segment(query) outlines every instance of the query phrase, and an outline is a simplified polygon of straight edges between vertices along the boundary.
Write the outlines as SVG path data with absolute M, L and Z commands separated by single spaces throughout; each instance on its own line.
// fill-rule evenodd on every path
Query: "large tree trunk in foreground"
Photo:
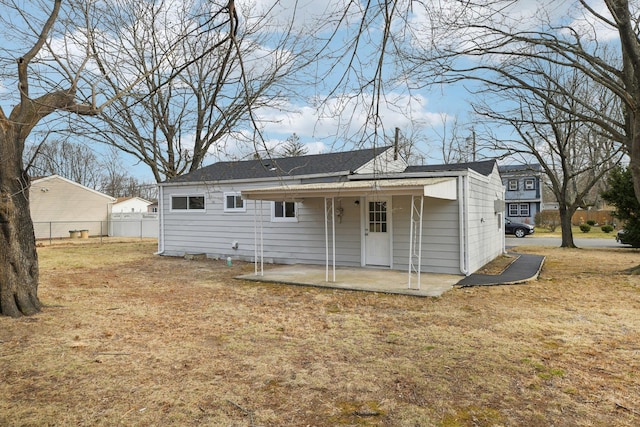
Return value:
M 41 306 L 37 296 L 38 278 L 39 273 L 34 231 L 29 206 L 29 179 L 22 165 L 20 143 L 13 140 L 17 137 L 14 132 L 7 132 L 5 127 L 4 132 L 0 131 L 0 297 L 0 315 L 16 317 L 33 314 L 39 311 Z

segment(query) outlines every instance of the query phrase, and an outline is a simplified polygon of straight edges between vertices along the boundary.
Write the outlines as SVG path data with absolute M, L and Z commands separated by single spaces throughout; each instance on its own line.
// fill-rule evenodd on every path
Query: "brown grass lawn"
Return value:
M 596 250 L 526 249 L 548 256 L 540 280 L 522 285 L 455 289 L 435 299 L 234 281 L 233 276 L 253 268 L 244 263 L 228 268 L 220 261 L 196 261 L 154 256 L 154 242 L 47 246 L 39 249 L 41 264 L 40 298 L 46 306 L 37 316 L 19 319 L 0 318 L 0 426 L 220 425 L 225 426 L 332 426 L 341 425 L 430 426 L 640 426 L 640 276 L 621 275 L 621 271 L 640 263 L 640 252 L 628 249 Z

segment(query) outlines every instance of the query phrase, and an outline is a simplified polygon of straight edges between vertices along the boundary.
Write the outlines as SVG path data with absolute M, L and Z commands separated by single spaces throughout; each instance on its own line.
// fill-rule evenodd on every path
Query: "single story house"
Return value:
M 368 267 L 463 275 L 471 274 L 504 251 L 504 192 L 495 160 L 463 164 L 434 166 L 409 166 L 395 155 L 392 147 L 274 159 L 219 162 L 160 184 L 159 189 L 160 232 L 158 254 L 176 256 L 201 252 L 212 258 L 232 258 L 259 263 L 324 264 L 333 268 L 335 281 L 335 266 Z
M 115 198 L 57 175 L 53 175 L 32 180 L 29 193 L 30 201 L 30 210 L 35 232 L 36 239 L 58 238 L 69 237 L 72 230 L 87 230 L 90 236 L 106 235 L 108 231 L 108 220 Z
M 112 208 L 112 213 L 145 213 L 149 212 L 149 207 L 154 203 L 139 197 L 118 197 Z

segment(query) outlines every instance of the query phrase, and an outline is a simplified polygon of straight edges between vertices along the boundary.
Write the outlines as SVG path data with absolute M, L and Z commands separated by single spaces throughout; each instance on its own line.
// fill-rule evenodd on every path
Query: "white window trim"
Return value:
M 276 217 L 275 212 L 275 203 L 277 202 L 271 202 L 271 222 L 287 222 L 294 223 L 298 222 L 298 210 L 299 208 L 298 203 L 293 202 L 294 204 L 294 210 L 295 216 L 293 217 Z M 286 203 L 288 202 L 284 202 L 282 203 Z
M 530 204 L 526 203 L 508 203 L 508 217 L 530 217 L 531 212 L 531 208 Z M 526 210 L 526 215 L 525 213 Z
M 519 183 L 517 179 L 510 179 L 509 178 L 507 187 L 508 191 L 518 191 L 519 185 Z M 513 183 L 515 183 L 515 186 L 512 186 Z M 516 188 L 513 188 L 514 187 Z
M 528 178 L 524 180 L 524 189 L 527 190 L 535 190 L 535 179 L 533 178 Z
M 203 194 L 174 194 L 169 197 L 170 208 L 170 212 L 191 213 L 202 213 L 206 212 L 206 196 Z M 202 197 L 204 201 L 203 209 L 189 209 L 189 205 L 188 198 L 192 197 Z M 187 199 L 187 207 L 184 209 L 173 209 L 173 197 L 186 197 Z
M 233 213 L 242 212 L 246 212 L 246 201 L 243 200 L 243 206 L 239 208 L 238 207 L 230 208 L 227 205 L 227 197 L 229 196 L 238 197 L 242 196 L 240 192 L 224 192 L 223 195 L 223 202 L 224 212 Z

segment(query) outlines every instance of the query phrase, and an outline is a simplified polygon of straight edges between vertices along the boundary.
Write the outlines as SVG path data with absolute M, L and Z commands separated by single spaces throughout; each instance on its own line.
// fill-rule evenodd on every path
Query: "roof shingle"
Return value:
M 351 173 L 391 147 L 380 147 L 353 151 L 268 159 L 218 162 L 182 176 L 171 179 L 169 183 L 220 181 L 229 180 L 271 178 L 287 176 L 299 176 L 321 174 L 329 174 L 341 172 Z
M 434 172 L 439 172 L 462 171 L 469 169 L 473 170 L 485 176 L 489 176 L 492 172 L 496 164 L 496 160 L 492 159 L 491 160 L 463 163 L 436 165 L 425 165 L 409 166 L 405 169 L 404 173 Z

